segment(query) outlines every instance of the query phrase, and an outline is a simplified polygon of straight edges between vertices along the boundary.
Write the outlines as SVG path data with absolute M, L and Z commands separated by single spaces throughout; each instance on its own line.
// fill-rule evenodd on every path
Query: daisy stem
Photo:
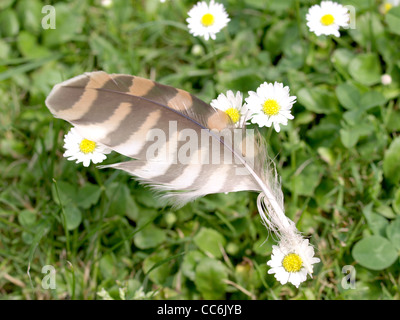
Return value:
M 295 1 L 296 13 L 296 17 L 299 33 L 300 40 L 303 51 L 303 55 L 306 55 L 307 50 L 306 49 L 306 44 L 303 37 L 302 36 L 302 24 L 300 12 L 300 1 L 298 0 Z
M 292 177 L 291 182 L 292 199 L 293 207 L 297 209 L 298 197 L 296 190 L 296 185 L 294 177 L 295 177 L 295 173 Z M 292 149 L 290 159 L 291 163 L 291 167 L 294 173 L 296 172 L 296 151 Z M 289 141 L 291 141 L 293 143 L 295 140 L 295 138 L 291 131 L 289 133 Z
M 391 100 L 388 105 L 387 108 L 383 108 L 381 105 L 381 111 L 382 117 L 384 120 L 384 124 L 386 128 L 388 124 L 393 111 L 394 102 L 395 101 Z
M 337 38 L 332 38 L 335 42 L 336 43 L 342 47 L 345 47 L 349 49 L 353 49 L 352 45 L 351 45 L 346 41 L 339 37 L 335 37 Z
M 101 175 L 99 173 L 99 169 L 97 168 L 95 168 L 94 173 L 96 181 L 104 191 L 105 189 L 104 184 L 102 180 Z
M 273 129 L 273 127 L 272 126 L 268 128 L 266 138 L 267 143 L 269 144 L 269 142 Z
M 215 45 L 214 41 L 211 40 L 210 43 L 211 43 L 208 47 L 209 50 L 208 50 L 212 57 L 212 65 L 214 76 L 217 72 L 217 63 Z
M 64 229 L 66 240 L 67 257 L 71 251 L 70 250 L 70 241 L 69 232 L 67 226 L 66 215 L 64 209 L 59 193 L 57 183 L 57 182 L 53 177 L 53 182 L 54 184 L 57 197 L 60 207 L 62 215 L 62 222 Z
M 266 140 L 265 140 L 267 144 L 267 148 L 270 150 L 267 152 L 271 152 L 271 154 L 274 154 L 272 149 L 271 146 L 270 140 L 271 138 L 272 131 L 274 130 L 273 127 L 274 126 L 272 126 L 267 129 Z
M 232 39 L 227 28 L 227 27 L 222 30 L 224 30 L 224 34 L 227 41 L 228 47 L 231 48 L 232 48 Z
M 330 58 L 332 57 L 335 50 L 336 44 L 336 43 L 333 38 L 334 37 L 330 37 L 329 50 L 329 56 L 327 60 L 328 60 L 332 70 L 334 70 L 335 67 L 334 66 L 333 60 Z
M 374 12 L 375 8 L 374 7 L 374 2 L 371 0 L 369 0 L 370 10 L 371 10 L 369 14 L 369 31 L 371 43 L 371 47 L 370 50 L 373 51 L 377 51 L 375 50 L 376 46 L 376 43 L 373 31 L 372 20 L 372 14 L 370 13 Z

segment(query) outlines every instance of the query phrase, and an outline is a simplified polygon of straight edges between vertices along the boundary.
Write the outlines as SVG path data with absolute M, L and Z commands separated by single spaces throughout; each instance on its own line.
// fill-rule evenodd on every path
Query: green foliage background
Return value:
M 341 38 L 317 37 L 308 31 L 304 15 L 315 1 L 291 0 L 222 0 L 232 21 L 214 41 L 207 42 L 189 35 L 186 24 L 187 12 L 196 2 L 172 0 L 161 3 L 157 0 L 136 1 L 116 0 L 111 8 L 102 7 L 98 1 L 1 0 L 0 5 L 0 299 L 140 299 L 399 299 L 400 271 L 399 259 L 400 241 L 400 113 L 398 104 L 400 76 L 400 6 L 383 15 L 380 10 L 381 2 L 369 0 L 349 0 L 341 3 L 355 7 L 356 29 L 341 30 Z M 257 194 L 248 192 L 210 195 L 176 210 L 161 205 L 150 191 L 122 172 L 83 167 L 63 158 L 63 135 L 70 129 L 68 124 L 51 116 L 43 102 L 54 84 L 91 70 L 138 75 L 190 91 L 207 102 L 229 89 L 244 92 L 254 90 L 264 81 L 278 81 L 290 86 L 291 93 L 299 98 L 293 109 L 294 118 L 279 134 L 272 132 L 269 143 L 282 178 L 287 214 L 310 240 L 322 262 L 315 266 L 314 276 L 297 289 L 291 285 L 281 286 L 266 270 L 274 241 L 262 225 L 255 204 Z M 56 10 L 56 30 L 41 28 L 42 6 L 52 3 Z M 354 265 L 356 273 L 356 289 L 345 289 L 342 285 L 344 265 Z M 46 265 L 54 266 L 56 273 L 56 289 L 44 289 L 42 267 Z M 381 85 L 381 76 L 386 72 L 394 79 L 390 85 Z M 112 154 L 105 163 L 126 160 L 121 156 Z

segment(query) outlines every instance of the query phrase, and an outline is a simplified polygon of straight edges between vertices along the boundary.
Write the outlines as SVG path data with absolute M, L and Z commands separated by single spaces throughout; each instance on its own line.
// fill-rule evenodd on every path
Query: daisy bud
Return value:
M 385 74 L 381 76 L 381 83 L 384 85 L 390 85 L 392 82 L 392 78 L 389 74 Z
M 192 48 L 191 53 L 195 56 L 200 56 L 204 55 L 204 50 L 202 46 L 198 44 L 195 44 Z
M 113 0 L 101 0 L 101 4 L 103 7 L 110 8 L 113 4 Z

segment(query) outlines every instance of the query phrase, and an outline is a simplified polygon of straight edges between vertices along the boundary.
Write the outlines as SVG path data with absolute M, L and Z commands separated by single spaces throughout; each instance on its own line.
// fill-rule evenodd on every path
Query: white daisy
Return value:
M 265 82 L 258 87 L 256 92 L 250 91 L 249 93 L 249 97 L 245 99 L 247 103 L 247 107 L 249 110 L 249 118 L 251 122 L 257 124 L 261 127 L 265 126 L 269 127 L 273 124 L 276 131 L 280 132 L 280 124 L 287 125 L 289 119 L 293 119 L 294 117 L 291 113 L 291 109 L 296 100 L 296 96 L 289 96 L 289 86 L 283 87 L 282 83 L 275 82 L 274 84 Z
M 314 249 L 309 243 L 308 238 L 300 242 L 296 247 L 288 247 L 284 245 L 274 246 L 272 251 L 271 260 L 267 262 L 267 265 L 271 267 L 267 274 L 275 274 L 275 278 L 283 285 L 289 282 L 296 286 L 298 288 L 301 282 L 305 281 L 308 273 L 311 277 L 313 270 L 313 264 L 320 262 L 320 259 L 314 257 Z
M 105 154 L 109 154 L 111 151 L 110 149 L 93 141 L 85 139 L 79 135 L 75 128 L 71 128 L 71 130 L 65 135 L 64 140 L 64 147 L 67 151 L 62 155 L 72 161 L 76 159 L 76 163 L 80 163 L 83 162 L 84 167 L 88 167 L 91 161 L 95 164 L 100 163 L 107 158 Z
M 206 41 L 210 38 L 214 40 L 216 39 L 216 35 L 221 29 L 225 27 L 230 20 L 227 14 L 223 5 L 215 2 L 211 0 L 209 5 L 205 2 L 199 2 L 188 12 L 189 18 L 185 19 L 188 22 L 189 32 L 195 36 L 203 36 Z
M 235 94 L 230 89 L 226 94 L 226 95 L 222 93 L 218 95 L 217 99 L 213 99 L 210 103 L 212 107 L 223 111 L 228 114 L 230 118 L 236 127 L 242 127 L 245 121 L 247 111 L 247 107 L 243 105 L 243 97 L 240 91 Z
M 384 14 L 385 14 L 390 11 L 393 7 L 396 7 L 400 5 L 400 0 L 386 0 L 380 7 L 381 12 Z
M 306 16 L 307 24 L 311 32 L 314 32 L 317 36 L 324 35 L 333 35 L 340 38 L 339 27 L 348 27 L 349 23 L 350 16 L 347 8 L 337 3 L 330 1 L 322 1 L 319 5 L 315 5 L 310 8 Z

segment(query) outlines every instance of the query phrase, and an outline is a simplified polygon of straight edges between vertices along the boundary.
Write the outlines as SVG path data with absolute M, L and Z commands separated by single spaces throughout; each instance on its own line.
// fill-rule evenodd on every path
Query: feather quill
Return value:
M 296 241 L 300 236 L 293 222 L 285 216 L 281 186 L 273 161 L 267 155 L 265 145 L 256 137 L 250 137 L 244 134 L 241 141 L 238 142 L 219 134 L 225 130 L 234 130 L 228 114 L 214 108 L 185 91 L 134 76 L 119 74 L 110 74 L 100 71 L 83 74 L 63 82 L 54 87 L 46 100 L 46 105 L 55 117 L 63 119 L 71 123 L 80 134 L 87 139 L 100 143 L 117 152 L 135 160 L 103 166 L 123 170 L 129 173 L 158 191 L 167 191 L 166 197 L 172 205 L 180 206 L 206 194 L 249 190 L 261 192 L 257 202 L 260 215 L 266 227 L 287 241 Z M 185 163 L 178 162 L 177 155 L 187 142 L 182 136 L 188 128 L 200 136 L 205 134 L 210 144 L 204 147 L 200 144 Z M 168 133 L 168 140 L 160 142 L 158 152 L 149 158 L 149 150 L 155 143 L 148 135 L 153 129 Z M 210 162 L 211 157 L 210 150 L 219 147 L 219 163 Z M 244 146 L 254 142 L 254 150 L 248 153 Z M 224 162 L 226 153 L 230 153 L 234 161 Z M 237 169 L 241 169 L 249 173 L 238 175 Z

